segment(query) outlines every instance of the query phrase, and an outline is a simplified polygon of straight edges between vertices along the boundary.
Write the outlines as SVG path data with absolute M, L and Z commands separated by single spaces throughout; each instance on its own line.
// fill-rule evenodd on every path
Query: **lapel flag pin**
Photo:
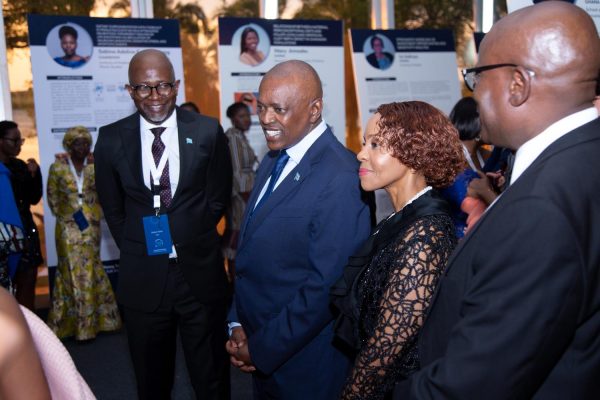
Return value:
M 294 178 L 294 181 L 299 181 L 300 177 L 300 174 L 297 172 Z
M 191 138 L 186 138 L 186 144 L 192 144 L 193 142 Z

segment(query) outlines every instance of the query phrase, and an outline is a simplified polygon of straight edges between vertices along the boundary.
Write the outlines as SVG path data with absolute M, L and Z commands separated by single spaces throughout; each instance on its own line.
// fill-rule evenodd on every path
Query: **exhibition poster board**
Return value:
M 95 144 L 99 127 L 118 120 L 134 112 L 135 107 L 124 85 L 128 82 L 128 64 L 134 54 L 142 49 L 155 48 L 165 52 L 173 64 L 176 77 L 181 80 L 177 103 L 184 101 L 183 66 L 179 35 L 179 26 L 177 20 L 105 18 L 29 15 L 28 20 L 32 70 L 35 115 L 40 153 L 40 165 L 44 180 L 44 219 L 47 259 L 47 266 L 56 266 L 57 260 L 55 241 L 55 219 L 48 207 L 46 192 L 49 167 L 55 160 L 55 154 L 66 152 L 61 145 L 66 129 L 81 124 L 89 129 Z M 118 263 L 119 254 L 105 222 L 102 220 L 101 257 L 110 272 Z M 78 62 L 66 62 L 62 60 L 70 49 L 58 36 L 61 28 L 77 32 L 75 53 L 80 56 Z
M 252 123 L 248 136 L 249 142 L 260 160 L 268 150 L 256 113 L 256 104 L 260 82 L 265 73 L 278 63 L 293 59 L 305 61 L 315 68 L 323 84 L 324 102 L 323 118 L 340 142 L 345 144 L 346 133 L 345 118 L 344 73 L 343 23 L 339 21 L 299 20 L 272 20 L 248 18 L 219 18 L 219 36 L 218 57 L 220 84 L 220 100 L 221 122 L 225 129 L 232 125 L 226 115 L 227 106 L 238 101 L 248 104 L 252 115 Z M 250 57 L 244 50 L 245 43 L 251 40 L 255 43 L 257 57 Z
M 458 68 L 457 64 L 452 31 L 448 30 L 377 30 L 351 29 L 350 33 L 352 56 L 361 126 L 364 131 L 367 121 L 380 104 L 416 100 L 423 101 L 431 104 L 447 114 L 461 97 Z

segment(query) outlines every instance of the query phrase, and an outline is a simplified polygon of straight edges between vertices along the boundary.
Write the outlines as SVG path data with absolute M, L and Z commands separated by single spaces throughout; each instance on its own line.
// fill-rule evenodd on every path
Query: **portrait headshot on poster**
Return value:
M 244 64 L 251 66 L 255 66 L 259 65 L 267 58 L 270 47 L 270 40 L 266 31 L 258 25 L 252 23 L 240 27 L 234 34 L 232 40 L 232 47 L 240 49 L 239 61 Z
M 394 46 L 390 39 L 381 34 L 376 34 L 367 38 L 363 46 L 363 51 L 366 56 L 366 59 L 369 64 L 375 68 L 383 70 L 387 69 L 392 65 L 394 58 Z
M 78 68 L 86 64 L 91 58 L 93 51 L 93 44 L 92 39 L 87 31 L 79 25 L 72 23 L 58 25 L 51 29 L 46 38 L 46 44 L 47 50 L 51 58 L 57 63 L 62 66 L 70 68 Z

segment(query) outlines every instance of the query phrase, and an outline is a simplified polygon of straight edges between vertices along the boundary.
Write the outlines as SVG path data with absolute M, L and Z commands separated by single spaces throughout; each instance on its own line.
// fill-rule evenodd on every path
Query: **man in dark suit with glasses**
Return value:
M 117 298 L 124 308 L 124 320 L 137 381 L 138 393 L 141 399 L 170 399 L 174 375 L 176 336 L 179 330 L 191 382 L 198 399 L 229 399 L 228 363 L 224 347 L 226 339 L 225 323 L 228 294 L 228 285 L 223 266 L 216 226 L 227 206 L 231 194 L 232 171 L 226 139 L 217 120 L 182 110 L 175 106 L 179 84 L 169 59 L 159 50 L 144 50 L 134 55 L 129 66 L 129 83 L 126 87 L 137 109 L 136 113 L 100 129 L 95 151 L 96 181 L 97 191 L 108 225 L 121 253 Z

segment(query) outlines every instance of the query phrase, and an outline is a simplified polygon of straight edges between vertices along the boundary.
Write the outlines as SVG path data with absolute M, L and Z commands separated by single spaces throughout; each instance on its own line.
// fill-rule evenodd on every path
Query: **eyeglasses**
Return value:
M 500 64 L 495 64 L 477 67 L 465 69 L 462 69 L 462 73 L 466 87 L 471 91 L 475 91 L 474 90 L 478 82 L 478 77 L 481 72 L 498 68 L 505 67 L 516 67 L 519 65 L 508 63 L 504 63 Z
M 25 140 L 25 138 L 0 138 L 0 139 L 8 141 L 10 141 L 16 146 L 17 144 L 22 145 L 24 144 Z
M 139 97 L 143 99 L 149 97 L 154 89 L 159 96 L 168 96 L 171 92 L 176 83 L 162 82 L 155 86 L 152 86 L 144 84 L 134 85 L 129 85 L 137 95 Z

